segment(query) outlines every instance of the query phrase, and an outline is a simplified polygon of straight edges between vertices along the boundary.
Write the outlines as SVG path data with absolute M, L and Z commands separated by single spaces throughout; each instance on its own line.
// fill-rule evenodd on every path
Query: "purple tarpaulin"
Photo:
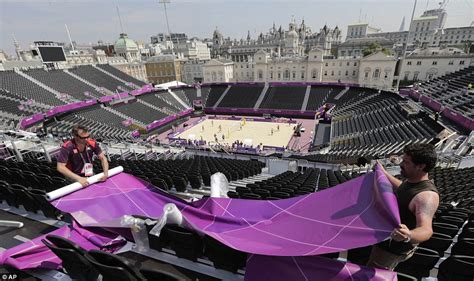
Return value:
M 104 183 L 96 184 L 51 203 L 59 209 L 70 213 L 82 226 L 110 226 L 124 215 L 142 215 L 154 218 L 160 217 L 165 203 L 175 203 L 188 223 L 196 230 L 207 234 L 229 246 L 250 253 L 266 255 L 298 256 L 324 254 L 374 244 L 388 237 L 392 230 L 399 224 L 398 209 L 395 197 L 384 175 L 379 175 L 379 180 L 374 180 L 374 172 L 323 191 L 293 198 L 274 201 L 244 200 L 224 198 L 208 198 L 188 204 L 162 192 L 152 192 L 153 186 L 133 176 L 123 173 L 109 179 Z
M 65 226 L 15 247 L 6 250 L 0 254 L 0 265 L 9 265 L 21 270 L 37 268 L 56 269 L 60 268 L 61 260 L 48 249 L 41 241 L 45 236 L 50 234 L 60 236 L 73 241 L 86 250 L 99 249 L 112 252 L 123 246 L 126 241 L 116 234 L 102 229 L 94 228 L 88 230 L 73 222 L 72 226 Z
M 182 213 L 186 224 L 197 231 L 208 235 L 235 249 L 254 254 L 277 256 L 309 256 L 342 251 L 374 244 L 387 238 L 400 221 L 398 213 L 397 203 L 390 184 L 378 166 L 376 172 L 362 176 L 326 190 L 293 198 L 273 201 L 220 198 L 207 198 L 191 203 L 184 202 L 129 174 L 122 173 L 110 178 L 106 182 L 96 184 L 51 202 L 59 209 L 72 215 L 74 219 L 84 227 L 104 227 L 111 228 L 120 227 L 120 218 L 124 215 L 141 215 L 153 218 L 161 217 L 163 206 L 167 203 L 174 203 Z M 9 250 L 8 255 L 16 253 L 16 248 Z

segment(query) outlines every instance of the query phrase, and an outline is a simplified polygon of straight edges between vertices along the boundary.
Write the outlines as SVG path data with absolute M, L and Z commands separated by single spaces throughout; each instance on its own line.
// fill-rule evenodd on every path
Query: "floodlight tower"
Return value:
M 169 4 L 170 2 L 170 0 L 159 0 L 159 3 L 163 4 L 164 8 L 166 21 L 167 27 L 168 32 L 170 40 L 172 43 L 170 28 L 168 18 L 166 4 Z
M 410 26 L 408 32 L 407 37 L 403 50 L 403 54 L 398 75 L 397 84 L 396 82 L 396 87 L 395 91 L 399 92 L 399 88 L 401 77 L 403 74 L 403 72 L 402 72 L 406 57 L 407 48 L 409 40 L 411 33 L 411 25 L 413 22 L 415 11 L 416 10 L 417 0 L 415 0 L 414 3 L 413 9 L 410 22 Z

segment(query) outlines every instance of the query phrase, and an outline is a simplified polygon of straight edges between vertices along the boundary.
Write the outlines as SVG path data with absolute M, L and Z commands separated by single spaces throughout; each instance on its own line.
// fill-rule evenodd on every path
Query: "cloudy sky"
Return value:
M 316 31 L 326 24 L 332 28 L 337 25 L 345 32 L 348 24 L 362 20 L 385 31 L 397 31 L 405 15 L 407 28 L 413 6 L 414 0 L 289 0 L 171 0 L 167 7 L 171 32 L 185 32 L 191 37 L 211 37 L 213 30 L 217 27 L 225 37 L 240 38 L 246 37 L 248 29 L 254 38 L 261 32 L 266 32 L 275 21 L 276 26 L 282 25 L 286 30 L 293 15 L 298 22 L 304 17 L 306 25 Z M 166 23 L 163 5 L 156 0 L 0 0 L 0 48 L 12 55 L 14 50 L 12 40 L 13 33 L 25 50 L 34 41 L 47 40 L 64 42 L 68 40 L 64 25 L 67 24 L 74 40 L 83 43 L 93 43 L 98 41 L 113 42 L 117 39 L 121 29 L 115 7 L 119 6 L 124 31 L 134 40 L 148 42 L 151 35 L 161 32 L 166 32 Z M 448 18 L 445 27 L 468 26 L 474 21 L 474 0 L 450 0 L 447 6 Z M 420 15 L 427 8 L 436 8 L 439 1 L 418 0 L 416 15 Z

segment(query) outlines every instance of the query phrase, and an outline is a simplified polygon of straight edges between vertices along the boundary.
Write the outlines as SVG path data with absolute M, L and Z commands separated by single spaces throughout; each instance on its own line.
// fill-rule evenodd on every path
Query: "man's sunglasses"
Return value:
M 90 138 L 90 135 L 83 137 L 82 137 L 78 135 L 75 136 L 80 139 L 85 140 Z

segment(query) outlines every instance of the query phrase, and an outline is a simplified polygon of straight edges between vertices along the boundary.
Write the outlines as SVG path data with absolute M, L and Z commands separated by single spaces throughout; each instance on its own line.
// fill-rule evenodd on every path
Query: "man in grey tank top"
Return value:
M 388 178 L 392 185 L 396 196 L 400 214 L 401 223 L 398 228 L 394 229 L 390 238 L 378 244 L 374 245 L 367 265 L 370 266 L 384 269 L 393 270 L 399 263 L 408 259 L 413 255 L 418 244 L 429 239 L 433 233 L 432 226 L 432 220 L 439 204 L 439 197 L 437 189 L 429 179 L 427 174 L 436 166 L 437 156 L 432 145 L 428 144 L 413 144 L 405 147 L 404 150 L 403 160 L 400 164 L 401 174 L 405 179 L 402 181 L 389 174 L 384 168 L 383 171 Z

